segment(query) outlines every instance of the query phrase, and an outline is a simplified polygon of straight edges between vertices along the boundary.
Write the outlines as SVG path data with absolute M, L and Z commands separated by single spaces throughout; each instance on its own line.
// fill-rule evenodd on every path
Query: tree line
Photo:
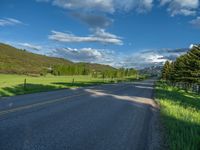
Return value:
M 162 79 L 172 82 L 172 83 L 181 82 L 187 83 L 188 86 L 192 84 L 196 84 L 200 85 L 200 45 L 194 45 L 187 53 L 177 58 L 176 61 L 170 62 L 171 61 L 166 61 L 163 68 L 162 73 Z
M 83 64 L 78 64 L 80 65 L 57 65 L 53 67 L 50 69 L 50 73 L 57 76 L 66 75 L 91 75 L 93 77 L 111 78 L 121 78 L 125 77 L 136 76 L 138 73 L 138 71 L 132 68 L 126 68 L 128 69 L 123 68 L 115 69 L 116 68 L 111 69 L 107 69 L 99 71 L 98 69 L 92 69 L 87 66 Z

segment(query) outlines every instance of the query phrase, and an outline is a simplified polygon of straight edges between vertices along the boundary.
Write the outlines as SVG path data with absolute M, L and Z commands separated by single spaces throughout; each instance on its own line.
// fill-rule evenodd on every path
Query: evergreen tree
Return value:
M 165 62 L 162 72 L 162 79 L 167 80 L 169 80 L 175 82 L 184 82 L 189 84 L 194 83 L 200 84 L 200 45 L 196 45 L 198 46 L 195 46 L 185 54 L 177 58 L 176 61 L 171 63 L 168 61 Z
M 168 61 L 166 61 L 163 68 L 162 73 L 162 79 L 167 80 L 169 80 L 170 70 L 170 62 Z

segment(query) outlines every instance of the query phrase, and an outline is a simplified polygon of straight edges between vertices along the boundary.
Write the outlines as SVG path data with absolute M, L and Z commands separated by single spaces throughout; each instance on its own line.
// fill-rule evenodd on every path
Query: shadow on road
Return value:
M 20 84 L 12 87 L 4 87 L 0 89 L 0 97 L 3 96 L 9 96 L 18 95 L 34 93 L 41 92 L 50 91 L 59 89 L 63 89 L 77 87 L 84 87 L 89 86 L 102 84 L 106 84 L 113 83 L 112 81 L 108 81 L 104 82 L 100 81 L 98 82 L 94 81 L 96 82 L 76 82 L 72 83 L 58 82 L 54 82 L 49 85 L 38 84 L 34 84 L 28 83 L 24 86 L 24 84 Z

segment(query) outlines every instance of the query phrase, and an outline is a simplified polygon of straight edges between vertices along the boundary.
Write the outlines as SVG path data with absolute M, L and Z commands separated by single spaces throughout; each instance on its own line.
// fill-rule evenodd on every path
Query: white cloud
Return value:
M 155 52 L 143 53 L 142 53 L 138 52 L 140 53 L 135 53 L 129 56 L 124 59 L 124 63 L 123 66 L 126 67 L 126 66 L 140 69 L 143 68 L 153 66 L 161 65 L 168 59 L 166 59 L 161 55 Z
M 78 9 L 91 10 L 95 10 L 95 9 L 97 10 L 109 12 L 114 12 L 113 3 L 112 5 L 112 0 L 83 0 L 85 1 L 81 0 L 53 0 L 53 4 L 58 6 L 61 7 L 68 9 Z
M 194 44 L 191 44 L 189 47 L 189 49 L 192 49 L 194 46 Z
M 70 9 L 72 10 L 77 9 L 81 9 L 85 11 L 99 11 L 109 13 L 113 13 L 117 11 L 125 11 L 127 12 L 135 9 L 136 11 L 143 12 L 151 10 L 151 9 L 153 5 L 153 0 L 51 0 L 52 4 L 66 9 Z M 47 0 L 36 0 L 39 1 L 49 1 Z
M 106 32 L 105 29 L 97 28 L 98 29 L 94 29 L 94 31 L 93 31 L 96 37 L 98 37 L 104 39 L 108 39 L 113 40 L 114 43 L 115 39 L 117 40 L 121 39 L 121 38 L 113 34 Z M 120 44 L 121 44 L 121 41 L 117 41 L 119 42 L 115 41 Z
M 154 66 L 159 66 L 163 65 L 165 61 L 170 60 L 168 61 L 173 61 L 178 57 L 183 54 L 184 54 L 189 50 L 185 48 L 186 49 L 167 49 L 151 50 L 146 50 L 131 54 L 128 56 L 124 56 L 124 58 L 122 58 L 121 65 L 125 67 L 131 67 L 140 69 L 143 68 Z
M 151 10 L 154 4 L 154 2 L 157 3 L 156 0 L 36 0 L 39 1 L 51 1 L 52 4 L 59 7 L 66 9 L 73 10 L 81 10 L 87 12 L 94 12 L 94 11 L 107 13 L 124 12 L 136 11 L 139 12 L 146 12 Z M 190 16 L 191 15 L 195 15 L 199 6 L 199 0 L 157 0 L 159 1 L 161 6 L 165 6 L 165 4 L 168 8 L 166 9 L 170 12 L 171 16 L 180 15 Z
M 168 5 L 168 10 L 171 14 L 171 16 L 179 15 L 183 15 L 187 16 L 191 15 L 195 15 L 199 6 L 199 0 L 160 0 L 160 2 L 162 6 L 164 5 Z
M 113 0 L 115 8 L 115 10 L 123 11 L 128 12 L 134 10 L 136 10 L 138 12 L 143 12 L 150 11 L 152 9 L 154 0 L 123 0 L 125 1 L 119 0 Z
M 95 33 L 93 35 L 85 36 L 77 36 L 73 34 L 69 33 L 65 33 L 56 31 L 52 31 L 52 33 L 53 34 L 49 35 L 49 39 L 61 42 L 98 42 L 106 44 L 111 44 L 122 45 L 123 43 L 120 37 L 117 36 L 113 34 L 104 31 L 106 30 L 98 28 L 92 31 Z
M 20 24 L 24 24 L 22 22 L 16 19 L 12 18 L 3 18 L 5 19 L 0 19 L 0 26 L 11 26 Z
M 25 48 L 38 51 L 41 50 L 42 50 L 42 46 L 32 44 L 28 43 L 19 43 L 16 45 L 23 46 L 21 47 Z
M 190 25 L 191 24 L 196 27 L 200 28 L 200 17 L 197 17 L 197 18 L 190 21 Z
M 177 57 L 187 52 L 187 49 L 169 49 L 151 50 L 139 51 L 141 52 L 134 53 L 127 55 L 123 55 L 114 51 L 105 49 L 84 48 L 79 49 L 71 48 L 57 48 L 53 51 L 52 55 L 55 56 L 60 57 L 71 60 L 77 62 L 83 62 L 98 63 L 103 64 L 110 65 L 117 68 L 122 67 L 135 68 L 140 69 L 153 66 L 159 66 L 163 65 L 166 60 L 170 60 L 171 61 L 175 60 Z
M 67 59 L 77 62 L 82 62 L 99 63 L 104 64 L 111 65 L 111 64 L 114 60 L 114 56 L 112 55 L 115 55 L 113 51 L 109 50 L 102 49 L 84 48 L 79 49 L 67 48 L 56 48 L 52 53 L 53 56 L 61 57 Z

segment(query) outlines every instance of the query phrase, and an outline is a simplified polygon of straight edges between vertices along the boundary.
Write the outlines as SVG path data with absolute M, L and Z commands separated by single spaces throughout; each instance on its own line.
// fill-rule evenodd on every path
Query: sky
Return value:
M 198 44 L 200 37 L 200 23 L 199 0 L 0 0 L 0 42 L 9 44 L 19 48 L 25 49 L 34 53 L 57 57 L 61 57 L 76 62 L 85 62 L 106 64 L 116 67 L 126 67 L 143 68 L 156 65 L 161 65 L 167 60 L 173 60 L 187 51 L 191 44 Z

